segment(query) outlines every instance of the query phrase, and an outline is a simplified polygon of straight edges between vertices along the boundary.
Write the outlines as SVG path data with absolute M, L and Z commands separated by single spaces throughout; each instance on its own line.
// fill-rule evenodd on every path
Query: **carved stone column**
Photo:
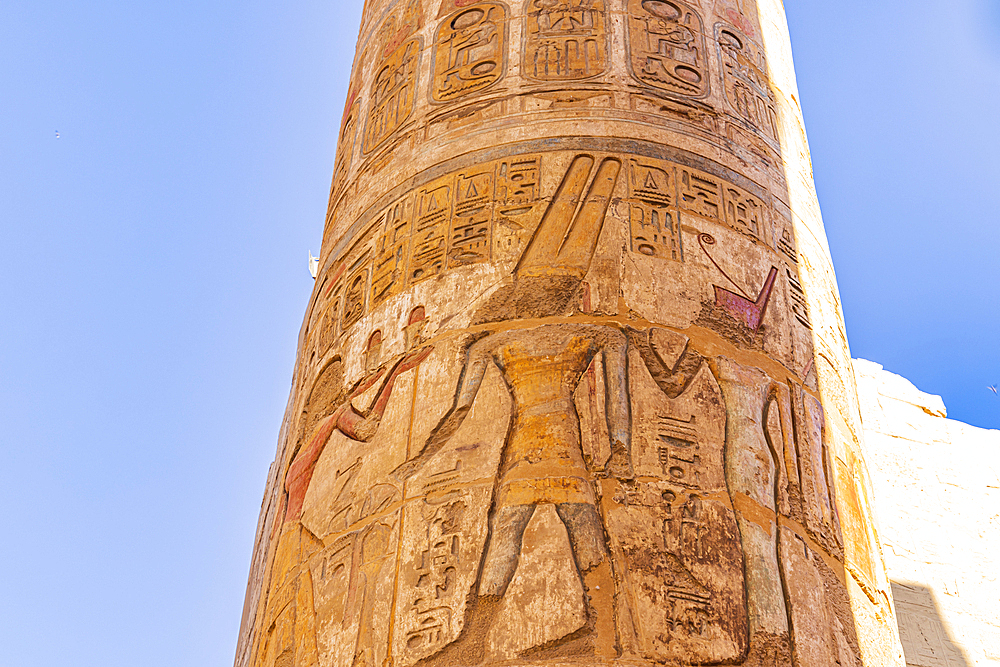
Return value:
M 367 0 L 339 143 L 318 279 L 303 326 L 292 394 L 265 496 L 236 662 L 237 667 L 392 667 L 512 664 L 748 665 L 817 667 L 902 664 L 860 443 L 858 405 L 834 276 L 813 186 L 780 0 Z

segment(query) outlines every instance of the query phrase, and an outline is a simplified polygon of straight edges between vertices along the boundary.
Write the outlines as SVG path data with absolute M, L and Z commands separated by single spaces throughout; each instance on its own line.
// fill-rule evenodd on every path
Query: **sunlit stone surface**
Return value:
M 758 665 L 846 666 L 902 664 L 889 583 L 875 532 L 855 385 L 832 267 L 816 202 L 781 2 L 638 0 L 368 0 L 342 126 L 318 276 L 302 332 L 291 400 L 265 496 L 236 663 L 238 667 L 391 667 L 511 664 Z

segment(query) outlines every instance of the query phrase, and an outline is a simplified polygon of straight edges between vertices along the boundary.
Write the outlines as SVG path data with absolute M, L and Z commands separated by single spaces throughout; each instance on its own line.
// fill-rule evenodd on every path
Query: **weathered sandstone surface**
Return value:
M 517 0 L 367 0 L 339 143 L 318 278 L 303 328 L 291 399 L 265 496 L 237 659 L 238 667 L 392 667 L 470 665 L 799 665 L 812 667 L 902 664 L 888 581 L 874 525 L 855 384 L 833 272 L 813 186 L 783 11 L 779 0 Z

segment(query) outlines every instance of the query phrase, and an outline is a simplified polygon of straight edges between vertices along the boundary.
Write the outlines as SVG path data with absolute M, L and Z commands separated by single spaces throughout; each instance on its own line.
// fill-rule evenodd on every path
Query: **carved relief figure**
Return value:
M 844 558 L 841 528 L 833 492 L 832 461 L 824 441 L 824 421 L 821 403 L 794 380 L 778 383 L 762 371 L 721 357 L 717 362 L 728 411 L 727 440 L 727 474 L 731 490 L 745 498 L 739 513 L 740 530 L 748 561 L 748 600 L 751 612 L 751 654 L 762 655 L 765 645 L 780 665 L 791 662 L 790 650 L 795 653 L 794 664 L 857 664 L 850 653 L 858 649 L 852 623 L 840 624 L 834 618 L 850 619 L 851 613 L 846 596 L 830 595 L 829 584 L 835 577 L 816 545 L 838 560 Z M 796 637 L 790 648 L 784 643 L 790 628 Z M 794 520 L 779 525 L 778 515 Z
M 602 74 L 607 66 L 607 18 L 604 0 L 527 0 L 526 30 L 523 73 L 530 78 L 543 81 L 563 81 L 588 79 Z
M 455 403 L 415 458 L 401 466 L 395 474 L 405 479 L 424 466 L 448 441 L 468 415 L 489 365 L 498 367 L 517 407 L 504 450 L 492 504 L 489 539 L 483 554 L 480 577 L 461 639 L 446 649 L 440 660 L 482 654 L 482 642 L 516 570 L 524 531 L 539 504 L 552 503 L 568 532 L 574 558 L 589 600 L 604 602 L 589 606 L 590 623 L 614 634 L 612 619 L 597 617 L 596 608 L 610 609 L 612 590 L 607 585 L 603 591 L 593 581 L 609 576 L 608 552 L 594 490 L 581 450 L 580 427 L 573 405 L 573 393 L 596 356 L 601 355 L 609 388 L 608 426 L 612 452 L 607 474 L 631 478 L 629 408 L 625 383 L 627 338 L 619 329 L 582 324 L 529 326 L 492 334 L 470 346 Z M 583 155 L 574 160 L 550 207 L 515 270 L 513 284 L 492 295 L 475 320 L 483 324 L 562 315 L 574 298 L 579 299 L 582 281 L 589 266 L 621 166 L 617 160 L 606 159 L 594 170 L 595 159 Z
M 505 6 L 499 3 L 485 2 L 469 6 L 448 17 L 439 28 L 435 42 L 432 99 L 437 102 L 448 102 L 486 89 L 499 81 L 505 71 L 507 42 L 506 35 L 507 14 Z
M 525 530 L 540 505 L 552 505 L 566 530 L 584 595 L 586 622 L 576 641 L 579 650 L 612 657 L 637 643 L 655 659 L 690 657 L 698 664 L 735 658 L 746 646 L 742 558 L 732 505 L 726 498 L 722 439 L 724 420 L 721 395 L 701 356 L 660 332 L 637 345 L 648 352 L 630 352 L 630 337 L 643 336 L 615 325 L 560 322 L 545 324 L 545 318 L 562 318 L 579 307 L 587 274 L 622 165 L 616 158 L 596 159 L 582 154 L 573 160 L 540 224 L 515 269 L 511 284 L 493 294 L 474 319 L 474 324 L 504 326 L 470 344 L 454 404 L 429 437 L 422 451 L 393 474 L 407 479 L 440 452 L 468 416 L 490 366 L 498 369 L 513 403 L 513 419 L 502 452 L 478 578 L 460 637 L 433 657 L 434 664 L 465 664 L 481 659 L 486 639 L 521 558 Z M 705 434 L 681 420 L 663 416 L 653 456 L 658 473 L 641 472 L 664 480 L 653 484 L 634 482 L 630 377 L 636 363 L 656 375 L 648 381 L 667 403 L 695 385 L 691 395 L 706 397 L 714 385 L 714 399 L 715 428 Z M 575 394 L 597 368 L 604 392 L 602 424 L 589 426 L 607 434 L 607 456 L 598 460 L 585 455 Z M 599 488 L 621 504 L 604 517 L 599 506 Z M 653 438 L 643 440 L 644 457 Z M 650 545 L 649 536 L 663 535 Z
M 623 563 L 623 594 L 630 600 L 635 649 L 650 661 L 692 665 L 730 663 L 744 655 L 749 641 L 743 549 L 726 469 L 733 453 L 726 441 L 727 425 L 726 400 L 705 359 L 683 335 L 659 328 L 632 334 L 629 369 L 629 388 L 632 395 L 634 482 L 619 482 L 604 494 L 613 500 L 607 518 L 610 536 Z
M 724 78 L 726 98 L 731 111 L 757 131 L 772 140 L 777 140 L 776 115 L 774 103 L 774 96 L 770 89 L 764 52 L 748 38 L 742 35 L 734 28 L 720 24 L 716 27 L 720 60 Z
M 710 84 L 702 20 L 697 12 L 677 0 L 628 0 L 629 42 L 630 53 L 629 64 L 633 76 L 646 85 L 674 95 L 689 98 L 701 98 L 709 94 Z
M 333 433 L 337 431 L 356 441 L 367 442 L 374 436 L 382 419 L 395 383 L 400 375 L 416 367 L 431 353 L 432 347 L 409 351 L 388 368 L 376 369 L 347 391 L 343 389 L 343 367 L 340 358 L 334 358 L 319 374 L 304 410 L 305 430 L 310 433 L 291 454 L 283 485 L 284 491 L 278 520 L 275 525 L 276 545 L 271 567 L 270 584 L 263 609 L 262 635 L 254 652 L 254 667 L 311 667 L 318 662 L 313 576 L 306 562 L 324 546 L 301 522 L 304 501 L 317 463 Z M 380 382 L 381 385 L 369 408 L 360 412 L 351 402 Z M 373 553 L 370 545 L 367 554 Z

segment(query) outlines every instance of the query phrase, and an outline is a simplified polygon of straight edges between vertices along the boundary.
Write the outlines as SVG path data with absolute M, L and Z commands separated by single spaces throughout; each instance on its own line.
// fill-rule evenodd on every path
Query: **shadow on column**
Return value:
M 975 663 L 968 658 L 961 646 L 956 643 L 945 624 L 943 615 L 932 590 L 920 584 L 892 581 L 891 584 L 900 636 L 907 665 L 915 667 L 972 667 Z

